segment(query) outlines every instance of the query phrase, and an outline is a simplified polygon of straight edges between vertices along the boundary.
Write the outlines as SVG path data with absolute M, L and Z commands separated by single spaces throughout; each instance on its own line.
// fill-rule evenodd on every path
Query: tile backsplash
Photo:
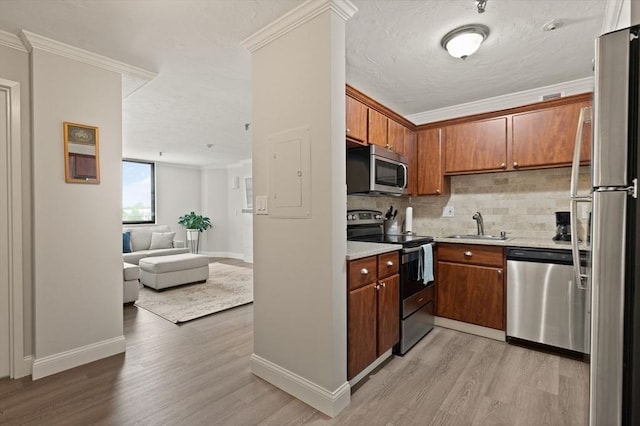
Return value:
M 554 211 L 568 211 L 570 207 L 569 189 L 570 181 L 570 168 L 561 168 L 454 176 L 450 177 L 451 189 L 449 196 L 397 197 L 348 196 L 348 209 L 358 209 L 363 208 L 386 211 L 391 204 L 399 210 L 397 218 L 400 228 L 404 229 L 405 208 L 409 205 L 413 207 L 413 233 L 424 235 L 445 236 L 453 234 L 473 234 L 477 233 L 476 222 L 471 218 L 476 211 L 482 212 L 485 234 L 499 235 L 501 231 L 505 231 L 508 237 L 539 238 L 552 238 L 556 230 Z M 590 180 L 589 167 L 581 167 L 580 171 L 579 186 L 582 193 L 588 192 Z M 584 241 L 586 233 L 587 219 L 581 219 L 579 224 L 580 236 Z M 452 206 L 454 210 L 454 217 L 442 217 L 444 206 Z M 583 207 L 579 207 L 579 217 Z

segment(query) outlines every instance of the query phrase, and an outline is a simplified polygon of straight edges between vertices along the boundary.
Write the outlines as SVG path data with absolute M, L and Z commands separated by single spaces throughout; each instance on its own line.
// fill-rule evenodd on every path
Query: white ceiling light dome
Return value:
M 441 41 L 442 47 L 447 50 L 450 55 L 456 58 L 465 59 L 472 54 L 477 51 L 481 44 L 487 37 L 489 34 L 489 29 L 487 26 L 479 24 L 472 24 L 459 27 L 451 31 L 444 36 Z

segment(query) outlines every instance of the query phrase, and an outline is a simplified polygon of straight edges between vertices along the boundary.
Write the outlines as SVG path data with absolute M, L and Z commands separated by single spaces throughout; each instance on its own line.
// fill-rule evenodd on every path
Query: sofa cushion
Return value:
M 156 274 L 200 268 L 209 264 L 209 258 L 206 256 L 188 253 L 168 256 L 142 258 L 139 265 L 142 271 L 151 272 Z
M 123 280 L 125 281 L 136 280 L 140 278 L 140 273 L 139 268 L 137 265 L 124 262 L 123 273 Z
M 132 251 L 131 248 L 131 235 L 129 231 L 125 231 L 127 232 L 123 232 L 123 253 L 129 253 Z
M 151 250 L 158 249 L 166 249 L 173 248 L 173 243 L 175 236 L 175 232 L 163 232 L 165 233 L 157 232 L 153 232 L 151 236 L 151 241 L 149 249 Z
M 138 265 L 140 260 L 147 257 L 153 257 L 186 253 L 190 253 L 188 248 L 172 248 L 170 249 L 144 250 L 128 253 L 123 254 L 123 258 L 124 262 L 133 264 Z
M 131 237 L 132 251 L 134 252 L 142 250 L 149 250 L 151 243 L 151 237 L 153 232 L 171 232 L 171 228 L 167 225 L 155 225 L 153 226 L 144 226 L 127 229 L 131 233 Z

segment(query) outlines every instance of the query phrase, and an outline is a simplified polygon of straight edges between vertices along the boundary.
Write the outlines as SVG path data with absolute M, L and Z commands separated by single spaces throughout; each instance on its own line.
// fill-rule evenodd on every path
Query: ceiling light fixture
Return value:
M 444 36 L 441 41 L 441 46 L 448 51 L 451 56 L 458 58 L 465 59 L 472 54 L 477 51 L 481 44 L 487 37 L 489 34 L 489 29 L 487 26 L 479 24 L 472 24 L 459 27 L 451 31 Z

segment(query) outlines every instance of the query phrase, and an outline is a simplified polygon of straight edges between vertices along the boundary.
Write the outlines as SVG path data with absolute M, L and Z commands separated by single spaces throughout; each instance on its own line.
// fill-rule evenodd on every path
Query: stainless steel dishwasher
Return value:
M 575 283 L 572 258 L 570 250 L 555 249 L 507 248 L 507 341 L 515 342 L 519 340 L 541 344 L 588 355 L 590 342 L 589 305 L 590 295 L 587 289 L 581 287 Z M 581 252 L 581 264 L 586 265 L 586 252 Z

